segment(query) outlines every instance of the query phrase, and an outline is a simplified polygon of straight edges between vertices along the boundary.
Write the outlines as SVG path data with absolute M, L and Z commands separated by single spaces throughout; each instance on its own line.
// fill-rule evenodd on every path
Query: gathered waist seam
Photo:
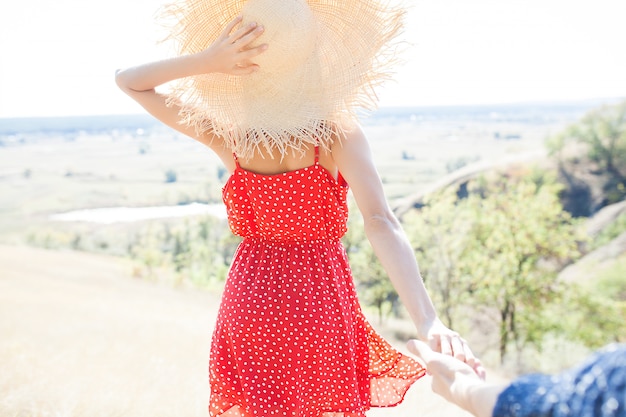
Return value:
M 276 239 L 257 237 L 244 237 L 241 243 L 260 243 L 278 245 L 304 245 L 320 243 L 341 243 L 341 238 L 333 238 L 311 239 Z

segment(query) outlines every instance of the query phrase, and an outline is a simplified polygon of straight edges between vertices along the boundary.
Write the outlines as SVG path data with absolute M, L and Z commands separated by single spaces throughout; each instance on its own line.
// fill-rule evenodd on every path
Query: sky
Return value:
M 381 106 L 422 106 L 491 104 L 626 97 L 626 26 L 623 22 L 626 6 L 625 0 L 407 0 L 410 6 L 403 38 L 408 44 L 404 65 L 398 67 L 393 81 L 386 84 L 378 92 Z M 171 52 L 156 43 L 163 35 L 152 17 L 164 0 L 110 0 L 97 2 L 86 0 L 32 0 L 25 2 L 14 0 L 0 3 L 0 117 L 28 117 L 141 113 L 142 109 L 117 89 L 114 82 L 114 69 L 166 57 Z

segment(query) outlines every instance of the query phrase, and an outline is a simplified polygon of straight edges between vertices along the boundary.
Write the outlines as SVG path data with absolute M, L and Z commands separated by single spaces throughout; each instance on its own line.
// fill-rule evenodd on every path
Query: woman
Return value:
M 250 0 L 241 8 L 239 0 L 185 0 L 168 10 L 177 22 L 172 34 L 180 46 L 180 56 L 118 71 L 115 79 L 120 88 L 160 121 L 214 150 L 231 174 L 222 191 L 233 233 L 243 237 L 229 272 L 212 341 L 210 364 L 210 415 L 362 416 L 372 406 L 391 406 L 400 402 L 409 386 L 425 373 L 416 361 L 396 351 L 370 327 L 360 310 L 346 256 L 340 240 L 346 230 L 347 212 L 346 196 L 349 185 L 364 219 L 365 232 L 416 326 L 418 336 L 439 351 L 462 360 L 482 374 L 482 368 L 463 339 L 441 323 L 425 289 L 410 245 L 388 205 L 365 136 L 355 121 L 356 108 L 374 98 L 371 88 L 386 76 L 383 66 L 394 58 L 388 53 L 400 26 L 401 10 L 384 8 L 376 1 Z M 180 83 L 167 93 L 157 92 L 156 88 L 173 81 Z

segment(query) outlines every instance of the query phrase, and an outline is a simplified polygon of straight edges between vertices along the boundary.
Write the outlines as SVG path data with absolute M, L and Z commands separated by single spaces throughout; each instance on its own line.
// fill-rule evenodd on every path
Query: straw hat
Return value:
M 267 43 L 270 48 L 253 60 L 260 69 L 251 75 L 236 76 L 218 73 L 205 74 L 179 80 L 168 93 L 168 101 L 182 106 L 181 115 L 184 123 L 195 127 L 198 132 L 211 132 L 223 137 L 227 145 L 241 157 L 250 157 L 259 149 L 279 149 L 283 154 L 289 150 L 301 150 L 309 144 L 319 144 L 327 148 L 334 138 L 342 138 L 344 130 L 356 121 L 358 109 L 373 110 L 376 106 L 375 87 L 389 77 L 389 70 L 397 58 L 395 38 L 401 30 L 403 10 L 382 0 L 179 0 L 167 7 L 162 15 L 174 20 L 168 39 L 175 40 L 178 54 L 191 54 L 204 50 L 220 35 L 226 25 L 239 15 L 243 16 L 243 23 L 256 22 L 266 29 L 255 44 Z

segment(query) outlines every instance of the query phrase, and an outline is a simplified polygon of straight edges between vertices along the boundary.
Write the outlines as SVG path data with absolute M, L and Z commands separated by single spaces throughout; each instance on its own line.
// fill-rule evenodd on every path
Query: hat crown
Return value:
M 242 9 L 243 25 L 254 22 L 263 26 L 264 32 L 252 46 L 256 46 L 265 43 L 269 46 L 267 50 L 253 60 L 260 68 L 264 72 L 280 73 L 292 71 L 306 62 L 315 49 L 316 39 L 316 25 L 314 16 L 309 6 L 305 0 L 247 0 Z

